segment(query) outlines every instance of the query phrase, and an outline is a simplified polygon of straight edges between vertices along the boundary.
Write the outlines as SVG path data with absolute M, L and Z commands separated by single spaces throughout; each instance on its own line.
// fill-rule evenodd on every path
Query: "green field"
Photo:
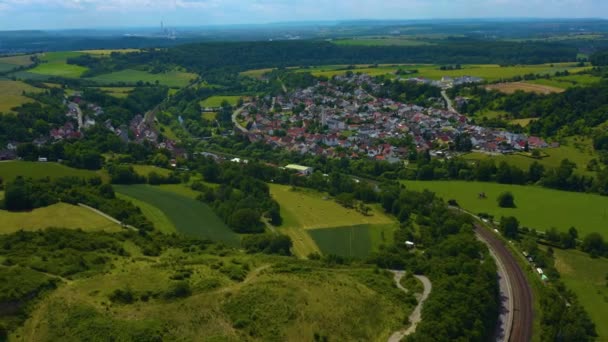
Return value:
M 169 234 L 178 232 L 171 220 L 158 208 L 144 201 L 119 193 L 116 194 L 118 198 L 132 202 L 136 206 L 140 208 L 144 216 L 154 224 L 155 229 L 161 232 Z
M 0 162 L 0 177 L 4 179 L 5 181 L 14 179 L 18 176 L 22 176 L 26 178 L 43 178 L 47 177 L 54 178 L 65 177 L 69 176 L 72 177 L 89 178 L 98 176 L 105 180 L 109 179 L 107 175 L 104 171 L 94 171 L 71 168 L 61 164 L 49 162 L 48 163 L 30 162 L 18 162 Z
M 227 101 L 231 106 L 235 106 L 240 98 L 242 98 L 242 96 L 212 96 L 200 102 L 201 107 L 210 107 L 214 108 L 216 107 L 220 107 L 223 101 Z
M 577 86 L 585 86 L 600 82 L 601 78 L 596 76 L 585 74 L 578 75 L 573 75 L 557 77 L 553 77 L 549 79 L 539 79 L 535 80 L 527 81 L 528 83 L 532 83 L 550 86 L 565 89 Z
M 0 80 L 0 113 L 7 113 L 11 112 L 12 108 L 16 107 L 25 103 L 34 102 L 34 100 L 23 95 L 23 92 L 39 92 L 43 90 L 33 87 L 28 84 L 22 82 L 9 80 Z
M 421 40 L 412 39 L 411 37 L 406 38 L 394 37 L 361 37 L 363 38 L 342 39 L 334 40 L 333 43 L 337 45 L 356 46 L 421 46 L 436 45 L 431 43 Z
M 192 79 L 196 78 L 196 75 L 184 72 L 176 71 L 164 72 L 166 73 L 153 74 L 146 71 L 143 71 L 131 69 L 127 69 L 111 73 L 97 76 L 88 79 L 101 84 L 121 84 L 121 83 L 133 85 L 140 81 L 143 82 L 155 83 L 157 81 L 161 84 L 166 86 L 179 88 L 187 86 Z
M 294 243 L 294 253 L 301 257 L 307 257 L 310 253 L 319 252 L 348 256 L 349 255 L 366 255 L 371 251 L 376 249 L 382 244 L 392 240 L 392 235 L 395 221 L 384 213 L 377 207 L 373 207 L 370 216 L 365 216 L 354 210 L 344 208 L 324 194 L 312 190 L 302 189 L 294 191 L 288 186 L 269 184 L 272 197 L 280 203 L 283 221 L 280 230 L 291 237 Z M 365 236 L 367 242 L 363 241 L 354 249 L 348 249 L 346 243 L 350 240 L 352 231 L 348 227 L 364 227 L 354 229 L 355 234 L 367 229 Z M 337 245 L 330 241 L 342 240 L 342 245 Z M 383 241 L 380 235 L 390 240 Z M 318 232 L 321 230 L 329 230 L 330 232 Z
M 570 290 L 574 291 L 581 303 L 590 315 L 595 324 L 598 335 L 598 341 L 604 341 L 608 340 L 608 325 L 605 323 L 608 316 L 608 289 L 606 276 L 608 275 L 608 259 L 604 258 L 599 258 L 593 259 L 586 254 L 582 252 L 574 250 L 566 250 L 554 249 L 556 261 L 555 265 L 559 272 L 563 281 Z
M 48 207 L 41 208 L 28 212 L 9 212 L 4 210 L 0 210 L 0 234 L 6 234 L 13 233 L 21 229 L 26 231 L 37 230 L 53 227 L 59 227 L 73 229 L 79 228 L 88 231 L 101 231 L 116 232 L 122 229 L 119 225 L 96 213 L 88 209 L 63 203 L 59 203 Z
M 100 87 L 96 89 L 98 89 L 114 97 L 119 98 L 126 98 L 132 92 L 134 88 L 132 87 Z
M 501 216 L 516 216 L 523 226 L 543 231 L 553 227 L 565 232 L 572 225 L 578 230 L 581 237 L 591 232 L 601 233 L 604 237 L 608 237 L 608 197 L 590 194 L 560 191 L 533 186 L 508 185 L 493 183 L 457 181 L 404 181 L 405 186 L 412 190 L 421 190 L 428 189 L 436 193 L 445 200 L 455 199 L 461 207 L 474 213 L 489 213 L 499 220 Z M 496 200 L 500 193 L 509 191 L 514 195 L 517 208 L 499 208 Z M 479 199 L 478 193 L 485 192 L 487 199 Z
M 15 55 L 17 56 L 0 57 L 0 72 L 7 72 L 19 67 L 32 65 L 31 59 L 32 55 Z
M 202 114 L 202 118 L 209 121 L 213 121 L 216 120 L 217 116 L 217 113 L 215 112 L 205 112 L 203 113 Z
M 147 177 L 151 172 L 155 172 L 160 175 L 165 177 L 169 175 L 171 172 L 171 170 L 151 165 L 132 165 L 133 168 L 136 173 L 142 176 L 143 176 Z
M 41 59 L 44 63 L 40 64 L 33 69 L 27 71 L 30 73 L 48 76 L 54 76 L 70 78 L 80 78 L 84 72 L 88 70 L 88 68 L 77 65 L 67 64 L 67 58 L 78 56 L 82 54 L 78 52 L 50 52 L 41 55 Z
M 393 243 L 393 235 L 397 227 L 397 224 L 387 224 L 373 225 L 365 224 L 363 225 L 318 229 L 312 229 L 307 231 L 324 254 L 333 254 L 345 257 L 365 258 L 373 251 L 377 251 L 379 246 L 383 245 L 387 246 Z
M 117 192 L 144 202 L 159 209 L 171 222 L 179 232 L 185 235 L 201 238 L 206 238 L 215 241 L 220 241 L 232 246 L 239 246 L 239 236 L 227 227 L 221 219 L 217 217 L 209 207 L 201 202 L 186 196 L 162 188 L 145 185 L 134 185 L 132 186 L 114 186 Z
M 142 51 L 139 49 L 134 49 L 130 48 L 132 49 L 105 49 L 91 50 L 87 50 L 77 51 L 79 52 L 92 55 L 107 56 L 108 56 L 113 53 L 129 53 Z

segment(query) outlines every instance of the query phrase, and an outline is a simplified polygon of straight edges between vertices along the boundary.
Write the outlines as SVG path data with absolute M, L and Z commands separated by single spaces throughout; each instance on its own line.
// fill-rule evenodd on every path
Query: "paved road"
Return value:
M 532 307 L 532 292 L 525 276 L 521 268 L 514 257 L 501 239 L 499 239 L 495 233 L 477 224 L 475 230 L 476 234 L 485 242 L 500 262 L 505 271 L 512 295 L 513 308 L 512 323 L 510 331 L 506 332 L 509 341 L 520 342 L 530 341 L 532 337 L 533 314 Z
M 388 342 L 397 342 L 401 341 L 404 337 L 415 332 L 416 328 L 418 324 L 421 320 L 421 313 L 424 301 L 427 299 L 432 289 L 432 285 L 430 281 L 427 277 L 419 275 L 415 275 L 416 278 L 420 280 L 423 284 L 424 288 L 422 295 L 419 296 L 418 301 L 418 305 L 410 315 L 409 317 L 409 321 L 411 324 L 407 329 L 401 330 L 395 332 L 389 337 Z M 398 288 L 407 293 L 410 292 L 401 285 L 400 281 L 405 275 L 405 271 L 391 271 L 394 275 L 394 280 Z
M 245 104 L 240 108 L 234 111 L 232 115 L 232 121 L 237 129 L 244 133 L 247 133 L 248 131 L 247 129 L 239 124 L 237 118 L 240 113 L 246 108 L 250 105 L 249 104 Z
M 446 102 L 448 111 L 455 112 L 456 112 L 453 107 L 452 101 L 448 96 L 445 90 L 442 90 L 441 93 Z

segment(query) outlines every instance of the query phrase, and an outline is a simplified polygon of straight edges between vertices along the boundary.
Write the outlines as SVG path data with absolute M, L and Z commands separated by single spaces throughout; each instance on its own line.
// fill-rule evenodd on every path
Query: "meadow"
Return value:
M 578 230 L 580 237 L 592 232 L 598 232 L 608 239 L 608 197 L 590 194 L 561 191 L 532 186 L 509 185 L 494 183 L 458 181 L 402 181 L 408 189 L 420 191 L 426 189 L 434 192 L 445 200 L 454 199 L 464 209 L 474 213 L 486 213 L 494 216 L 497 221 L 503 216 L 514 216 L 519 220 L 522 226 L 544 231 L 554 227 L 561 231 L 567 231 L 570 227 L 574 227 Z M 497 203 L 497 198 L 501 193 L 508 191 L 514 195 L 516 208 L 500 208 Z M 479 194 L 485 192 L 487 199 L 480 199 Z
M 164 214 L 162 210 L 144 201 L 119 193 L 117 193 L 116 196 L 121 199 L 129 201 L 136 206 L 140 208 L 143 215 L 154 224 L 155 229 L 161 232 L 168 234 L 177 233 L 177 230 L 174 225 L 172 221 Z
M 43 62 L 34 68 L 28 71 L 28 73 L 38 74 L 48 76 L 54 76 L 70 78 L 78 78 L 82 76 L 82 74 L 88 70 L 87 68 L 77 65 L 67 64 L 67 58 L 80 56 L 82 54 L 78 52 L 49 52 L 41 55 L 41 59 Z
M 99 231 L 116 232 L 122 229 L 119 225 L 100 215 L 88 209 L 64 203 L 60 203 L 54 205 L 33 210 L 29 212 L 9 212 L 4 210 L 0 210 L 0 234 L 9 234 L 21 230 L 30 231 L 35 230 L 39 230 L 52 227 L 59 227 L 73 229 L 81 229 L 85 231 Z
M 181 88 L 187 86 L 196 76 L 196 75 L 175 70 L 163 73 L 155 74 L 145 71 L 129 69 L 96 76 L 88 79 L 101 84 L 135 84 L 140 81 L 142 82 L 157 83 L 170 87 Z
M 94 171 L 71 168 L 61 164 L 50 162 L 47 163 L 35 162 L 9 161 L 11 162 L 0 162 L 0 177 L 6 181 L 11 180 L 19 176 L 38 179 L 48 177 L 52 179 L 62 177 L 68 177 L 90 178 L 98 176 L 107 181 L 109 176 L 103 171 Z
M 606 277 L 608 274 L 608 259 L 604 258 L 598 258 L 592 259 L 589 255 L 577 250 L 568 250 L 554 249 L 555 265 L 561 276 L 562 281 L 566 284 L 566 286 L 576 294 L 580 302 L 585 308 L 595 323 L 599 341 L 604 341 L 608 340 L 608 325 L 605 323 L 608 316 L 608 280 Z
M 98 89 L 114 97 L 119 98 L 126 98 L 134 88 L 132 87 L 100 87 L 96 89 Z
M 128 48 L 126 49 L 108 49 L 86 50 L 77 51 L 79 52 L 92 55 L 101 56 L 108 56 L 112 54 L 113 53 L 129 53 L 142 51 L 139 49 Z
M 518 91 L 530 92 L 545 95 L 553 93 L 559 93 L 564 91 L 564 89 L 556 87 L 546 85 L 536 84 L 524 82 L 512 82 L 508 83 L 500 83 L 487 86 L 486 88 L 490 90 L 497 90 L 500 92 L 508 94 L 512 94 Z
M 0 80 L 0 113 L 10 113 L 12 110 L 12 108 L 19 106 L 25 103 L 34 102 L 34 100 L 23 95 L 23 92 L 40 92 L 41 89 L 33 87 L 25 83 L 19 81 L 5 80 Z
M 175 227 L 179 233 L 189 236 L 211 240 L 225 243 L 232 246 L 238 246 L 240 240 L 238 235 L 228 228 L 220 218 L 205 204 L 190 197 L 163 188 L 145 185 L 133 185 L 129 186 L 115 186 L 115 190 L 119 193 L 136 199 L 145 202 L 161 211 Z M 150 208 L 148 208 L 148 214 L 150 214 Z
M 212 107 L 210 108 L 220 107 L 223 101 L 224 101 L 228 102 L 231 106 L 235 106 L 238 102 L 238 100 L 243 97 L 241 96 L 235 95 L 237 96 L 212 96 L 200 102 L 201 107 Z
M 171 172 L 171 170 L 151 165 L 138 165 L 134 164 L 132 166 L 135 172 L 140 175 L 143 176 L 147 177 L 151 172 L 155 172 L 160 175 L 165 177 L 169 175 Z
M 14 56 L 0 57 L 0 72 L 7 72 L 19 67 L 28 66 L 32 64 L 32 60 L 31 59 L 32 55 L 16 55 Z
M 539 79 L 528 81 L 526 82 L 536 84 L 545 85 L 565 89 L 577 86 L 584 86 L 589 85 L 600 82 L 602 78 L 587 74 L 576 74 L 574 75 L 564 76 L 558 77 L 554 77 L 547 79 Z
M 288 186 L 269 184 L 272 197 L 280 203 L 283 222 L 279 230 L 291 237 L 294 243 L 294 253 L 300 257 L 305 257 L 312 253 L 319 253 L 334 254 L 346 256 L 365 256 L 383 244 L 392 241 L 392 233 L 395 229 L 394 220 L 383 213 L 379 207 L 373 206 L 369 216 L 365 216 L 352 209 L 347 209 L 341 206 L 324 194 L 308 189 L 298 189 L 294 191 Z M 353 237 L 357 240 L 353 248 L 351 244 Z

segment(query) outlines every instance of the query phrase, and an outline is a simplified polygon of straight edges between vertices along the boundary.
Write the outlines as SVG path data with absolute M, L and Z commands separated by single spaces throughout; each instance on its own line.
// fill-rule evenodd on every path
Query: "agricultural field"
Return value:
M 223 101 L 224 101 L 228 102 L 231 106 L 235 106 L 238 102 L 238 100 L 243 97 L 241 96 L 235 95 L 237 96 L 212 96 L 200 102 L 201 107 L 207 107 L 205 108 L 212 107 L 210 108 L 220 107 Z
M 518 125 L 522 127 L 527 127 L 530 123 L 530 122 L 534 120 L 536 118 L 525 118 L 521 119 L 514 119 L 509 121 L 509 123 L 514 125 Z
M 146 82 L 153 83 L 158 82 L 163 85 L 170 87 L 179 88 L 185 87 L 189 84 L 191 80 L 195 79 L 196 75 L 175 70 L 168 72 L 156 74 L 148 73 L 150 72 L 131 69 L 124 70 L 96 76 L 88 79 L 101 84 L 135 84 L 140 81 L 146 83 Z
M 11 212 L 0 209 L 0 234 L 8 234 L 13 233 L 19 230 L 27 230 L 25 231 L 39 230 L 52 227 L 59 227 L 71 229 L 81 229 L 85 231 L 99 231 L 116 232 L 122 229 L 119 225 L 108 219 L 88 209 L 81 207 L 63 203 L 59 203 L 48 207 L 40 208 L 27 212 Z
M 100 87 L 96 89 L 98 89 L 114 97 L 119 98 L 126 98 L 134 88 L 132 87 Z
M 531 83 L 542 85 L 552 86 L 552 87 L 565 89 L 577 86 L 584 86 L 589 85 L 600 82 L 602 78 L 587 74 L 576 74 L 574 75 L 564 76 L 558 77 L 554 77 L 547 79 L 539 79 L 528 81 L 526 82 Z
M 216 120 L 217 116 L 217 113 L 215 112 L 205 112 L 203 113 L 202 114 L 202 118 L 209 121 L 213 121 Z
M 163 188 L 145 185 L 133 185 L 131 186 L 114 186 L 117 192 L 144 202 L 160 210 L 170 221 L 179 233 L 186 235 L 225 243 L 232 246 L 239 246 L 239 236 L 224 224 L 207 205 L 188 196 Z
M 332 42 L 337 45 L 356 46 L 421 46 L 436 45 L 429 42 L 411 38 L 413 37 L 360 37 L 362 38 L 356 37 L 358 38 L 346 39 L 337 39 Z
M 608 340 L 608 327 L 605 323 L 608 316 L 608 289 L 606 276 L 608 275 L 608 259 L 604 258 L 592 258 L 588 255 L 580 251 L 574 250 L 566 250 L 554 249 L 555 265 L 561 276 L 562 281 L 566 284 L 566 286 L 576 294 L 580 302 L 585 308 L 595 323 L 599 341 L 604 341 Z
M 14 56 L 0 57 L 0 72 L 4 72 L 12 70 L 19 67 L 28 66 L 33 63 L 31 59 L 32 55 L 16 55 Z
M 25 103 L 34 102 L 34 100 L 23 95 L 23 92 L 39 92 L 43 90 L 34 87 L 27 84 L 19 81 L 5 80 L 0 80 L 0 113 L 10 113 L 12 109 Z
M 110 270 L 87 277 L 70 280 L 68 284 L 60 283 L 58 288 L 42 298 L 32 311 L 24 325 L 11 335 L 12 340 L 57 341 L 68 335 L 77 340 L 111 339 L 116 340 L 184 340 L 235 341 L 288 341 L 315 340 L 314 336 L 322 336 L 330 341 L 386 341 L 393 331 L 401 328 L 415 304 L 415 299 L 395 287 L 391 273 L 384 271 L 376 272 L 371 268 L 327 268 L 318 263 L 304 262 L 286 258 L 247 255 L 227 250 L 211 254 L 170 250 L 157 257 L 144 257 L 137 246 L 132 246 L 131 257 L 116 257 Z M 135 300 L 131 303 L 114 302 L 109 299 L 118 289 L 135 294 Z M 191 291 L 186 295 L 168 297 L 178 284 L 186 284 Z M 187 271 L 189 276 L 181 281 L 171 279 Z
M 141 200 L 119 193 L 117 193 L 116 196 L 121 199 L 129 201 L 133 204 L 141 209 L 143 215 L 154 224 L 155 229 L 161 232 L 168 234 L 177 233 L 177 230 L 172 222 L 160 209 Z
M 44 75 L 45 76 L 55 76 L 69 78 L 80 78 L 84 72 L 88 70 L 87 68 L 77 65 L 67 64 L 67 58 L 78 56 L 82 54 L 78 52 L 50 52 L 48 53 L 41 54 L 41 60 L 44 62 L 32 69 L 27 71 L 28 73 Z
M 462 208 L 475 214 L 486 213 L 494 216 L 497 221 L 503 216 L 514 216 L 520 221 L 521 225 L 541 231 L 554 227 L 561 231 L 565 231 L 574 226 L 578 230 L 580 237 L 593 232 L 598 232 L 608 239 L 608 197 L 591 194 L 561 191 L 532 186 L 509 185 L 494 183 L 458 181 L 402 181 L 408 189 L 420 191 L 426 189 L 434 192 L 445 200 L 455 199 Z M 497 198 L 501 193 L 508 191 L 514 195 L 516 208 L 500 208 L 497 203 Z M 479 193 L 486 193 L 487 199 L 479 199 Z
M 108 56 L 113 53 L 129 53 L 142 51 L 139 49 L 135 49 L 129 48 L 131 49 L 105 49 L 91 50 L 87 50 L 77 51 L 79 52 L 92 55 L 103 56 Z
M 33 162 L 9 161 L 11 162 L 0 162 L 0 177 L 6 181 L 14 179 L 18 176 L 22 176 L 25 178 L 34 178 L 36 179 L 48 177 L 52 178 L 69 177 L 90 178 L 98 176 L 102 178 L 102 180 L 107 181 L 109 177 L 104 171 L 94 171 L 71 168 L 61 164 L 50 162 L 47 163 Z
M 511 94 L 517 91 L 531 92 L 545 95 L 553 93 L 559 93 L 564 91 L 564 89 L 550 86 L 546 85 L 536 84 L 524 82 L 511 82 L 509 83 L 500 83 L 487 86 L 486 89 L 493 90 L 497 90 L 502 93 Z
M 245 71 L 240 73 L 241 76 L 245 76 L 259 79 L 262 78 L 263 75 L 274 70 L 273 68 L 264 68 L 266 69 L 261 69 L 251 70 Z
M 280 203 L 283 221 L 280 230 L 291 237 L 294 243 L 294 252 L 301 257 L 305 257 L 312 253 L 318 252 L 348 256 L 364 256 L 375 250 L 382 244 L 386 244 L 392 241 L 392 233 L 396 228 L 394 220 L 382 212 L 379 207 L 373 207 L 370 216 L 365 216 L 353 209 L 346 209 L 322 193 L 306 189 L 298 189 L 294 191 L 288 186 L 270 184 L 271 196 Z M 352 238 L 362 236 L 361 241 L 355 241 L 355 247 L 350 249 Z
M 132 166 L 135 172 L 140 175 L 143 176 L 147 177 L 151 172 L 155 172 L 160 175 L 165 177 L 169 175 L 171 172 L 171 170 L 151 165 L 134 165 L 136 164 L 132 165 Z

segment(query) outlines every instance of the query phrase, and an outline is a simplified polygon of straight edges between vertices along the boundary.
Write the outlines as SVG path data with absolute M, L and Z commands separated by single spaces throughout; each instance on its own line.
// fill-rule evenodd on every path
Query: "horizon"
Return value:
M 547 6 L 545 2 L 538 0 L 474 0 L 438 1 L 408 0 L 397 3 L 384 0 L 372 3 L 362 0 L 325 2 L 318 0 L 293 1 L 289 0 L 258 0 L 254 1 L 232 0 L 88 0 L 0 0 L 0 31 L 63 30 L 91 28 L 100 29 L 156 28 L 162 20 L 168 28 L 188 27 L 192 28 L 289 24 L 364 21 L 420 21 L 461 20 L 509 20 L 594 19 L 605 20 L 608 13 L 608 3 L 600 0 L 558 0 Z

